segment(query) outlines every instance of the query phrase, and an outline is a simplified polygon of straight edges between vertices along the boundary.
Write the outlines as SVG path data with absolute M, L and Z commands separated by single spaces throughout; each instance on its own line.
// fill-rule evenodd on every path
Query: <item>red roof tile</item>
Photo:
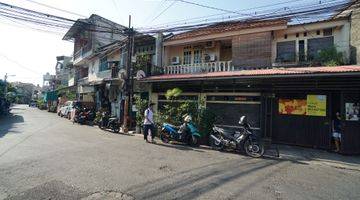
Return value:
M 167 41 L 171 41 L 183 39 L 200 36 L 225 32 L 242 30 L 243 29 L 247 29 L 263 27 L 281 25 L 287 25 L 287 20 L 283 19 L 276 19 L 278 20 L 254 21 L 237 21 L 217 23 L 217 24 L 199 28 L 195 30 L 177 34 L 167 40 Z
M 200 80 L 216 78 L 237 78 L 246 77 L 253 78 L 263 76 L 269 77 L 270 78 L 274 76 L 280 75 L 284 76 L 289 75 L 303 75 L 324 74 L 328 74 L 356 72 L 360 72 L 360 66 L 333 66 L 329 67 L 312 67 L 290 68 L 277 68 L 269 69 L 247 70 L 223 72 L 200 73 L 196 74 L 169 74 L 154 76 L 150 76 L 141 80 L 147 82 L 165 81 L 188 80 Z

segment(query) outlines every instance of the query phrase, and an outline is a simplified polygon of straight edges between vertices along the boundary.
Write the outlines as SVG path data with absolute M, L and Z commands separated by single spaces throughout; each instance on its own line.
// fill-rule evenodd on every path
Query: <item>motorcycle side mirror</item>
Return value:
M 242 125 L 246 123 L 246 116 L 242 116 L 239 121 L 239 124 Z

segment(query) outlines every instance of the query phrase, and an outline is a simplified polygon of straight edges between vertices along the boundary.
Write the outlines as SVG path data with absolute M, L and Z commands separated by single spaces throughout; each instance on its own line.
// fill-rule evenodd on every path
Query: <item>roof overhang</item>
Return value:
M 164 42 L 163 45 L 166 46 L 185 44 L 197 42 L 202 42 L 212 40 L 218 40 L 222 38 L 226 38 L 239 35 L 264 32 L 279 30 L 282 30 L 287 28 L 287 21 L 285 20 L 278 20 L 278 22 L 273 24 L 264 25 L 256 27 L 252 27 L 240 28 L 237 30 L 231 30 L 218 33 L 206 34 L 193 36 L 189 36 L 185 38 L 181 39 L 173 39 L 173 37 Z M 179 34 L 181 34 L 188 33 L 186 32 L 182 33 Z M 178 35 L 174 35 L 175 38 Z M 253 23 L 259 23 L 257 22 L 259 21 L 255 22 Z
M 140 82 L 150 83 L 163 82 L 190 81 L 222 80 L 237 79 L 259 79 L 282 78 L 291 78 L 314 77 L 329 77 L 352 76 L 360 76 L 360 66 L 339 66 L 335 67 L 316 67 L 296 68 L 274 69 L 252 70 L 247 70 L 227 72 L 214 72 L 210 73 L 188 74 L 182 74 L 164 75 L 154 76 L 142 79 Z
M 340 18 L 342 19 L 336 19 L 320 21 L 302 24 L 299 24 L 291 25 L 287 28 L 285 32 L 288 33 L 294 33 L 303 32 L 304 30 L 305 29 L 309 31 L 313 31 L 314 30 L 332 28 L 341 27 L 349 23 L 349 20 L 344 18 Z
M 67 32 L 62 39 L 63 40 L 65 40 L 70 41 L 74 39 L 75 35 L 76 34 L 81 31 L 82 31 L 85 26 L 88 25 L 87 20 L 85 19 L 80 19 L 76 21 L 70 28 Z

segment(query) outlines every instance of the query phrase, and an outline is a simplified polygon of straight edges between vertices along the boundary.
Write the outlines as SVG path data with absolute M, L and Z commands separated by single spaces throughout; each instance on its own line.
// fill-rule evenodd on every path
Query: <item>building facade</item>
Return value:
M 277 20 L 223 23 L 176 35 L 164 41 L 164 48 L 163 61 L 164 74 L 143 79 L 142 81 L 151 84 L 150 100 L 157 103 L 156 109 L 160 109 L 169 101 L 164 97 L 167 90 L 177 87 L 184 91 L 179 101 L 192 101 L 202 104 L 214 112 L 218 117 L 217 124 L 236 126 L 241 115 L 246 115 L 258 133 L 274 142 L 326 149 L 334 148 L 331 137 L 332 127 L 332 120 L 338 110 L 342 114 L 343 120 L 343 138 L 342 153 L 360 153 L 360 138 L 357 134 L 360 130 L 360 125 L 358 117 L 360 97 L 359 73 L 360 66 L 311 67 L 322 64 L 316 60 L 321 52 L 334 48 L 344 64 L 350 64 L 350 22 L 348 18 L 338 18 L 333 20 L 329 20 L 297 25 L 288 25 L 287 20 Z

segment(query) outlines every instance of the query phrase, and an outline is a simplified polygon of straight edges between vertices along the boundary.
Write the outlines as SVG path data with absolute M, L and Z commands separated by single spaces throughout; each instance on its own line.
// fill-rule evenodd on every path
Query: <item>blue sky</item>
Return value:
M 62 35 L 42 32 L 32 30 L 20 24 L 17 24 L 0 17 L 0 80 L 6 73 L 16 75 L 8 80 L 15 81 L 29 82 L 38 84 L 42 84 L 42 75 L 47 72 L 54 73 L 54 69 L 56 62 L 56 56 L 63 55 L 71 55 L 73 50 L 73 44 L 66 41 L 62 41 Z M 196 6 L 177 1 L 172 6 L 156 19 L 153 19 L 173 2 L 168 0 L 33 0 L 35 1 L 80 14 L 86 16 L 95 13 L 120 24 L 128 25 L 128 14 L 132 15 L 132 19 L 135 27 L 151 27 L 155 25 L 185 19 L 215 14 L 220 14 L 224 12 Z M 187 0 L 189 1 L 233 11 L 246 9 L 283 2 L 287 2 L 290 0 Z M 1 2 L 7 3 L 24 7 L 31 9 L 75 19 L 80 17 L 45 7 L 26 0 L 1 0 Z M 269 9 L 313 2 L 317 2 L 320 0 L 294 0 L 294 3 L 290 3 L 261 9 Z M 221 15 L 226 17 L 228 14 Z M 242 11 L 247 13 L 250 11 Z

